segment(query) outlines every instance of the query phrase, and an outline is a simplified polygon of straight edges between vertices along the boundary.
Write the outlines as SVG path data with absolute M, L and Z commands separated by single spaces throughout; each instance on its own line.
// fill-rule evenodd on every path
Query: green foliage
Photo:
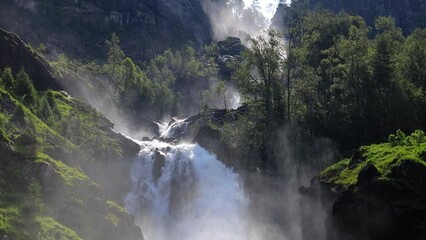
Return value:
M 97 226 L 117 226 L 123 220 L 129 220 L 127 212 L 112 201 L 105 202 L 100 194 L 100 186 L 92 181 L 83 171 L 100 160 L 119 159 L 122 153 L 122 140 L 119 135 L 111 131 L 112 124 L 100 114 L 80 101 L 70 97 L 65 93 L 53 91 L 37 92 L 32 85 L 32 81 L 22 69 L 15 77 L 16 81 L 10 88 L 5 85 L 0 85 L 0 141 L 9 144 L 10 150 L 1 153 L 0 170 L 0 234 L 3 238 L 20 240 L 31 239 L 81 239 L 78 235 L 92 239 L 100 238 L 90 227 L 90 223 L 95 221 Z M 101 207 L 88 217 L 89 206 L 88 201 L 94 201 Z M 13 79 L 12 71 L 5 69 L 0 75 Z M 72 62 L 64 57 L 62 62 L 65 68 Z M 139 85 L 132 82 L 137 76 L 128 77 L 129 85 Z M 96 64 L 90 63 L 88 67 L 99 70 Z M 68 207 L 64 209 L 58 202 L 64 202 Z M 68 227 L 74 226 L 79 235 Z M 51 193 L 55 193 L 55 198 L 51 198 Z M 75 227 L 84 225 L 88 227 Z M 67 222 L 62 222 L 65 217 Z
M 111 200 L 107 200 L 106 203 L 109 208 L 113 211 L 117 211 L 116 212 L 125 214 L 129 212 L 125 209 L 125 208 L 121 206 L 116 202 Z
M 259 120 L 265 122 L 270 129 L 265 131 L 272 132 L 275 124 L 288 123 L 301 128 L 306 136 L 325 136 L 338 141 L 345 150 L 363 143 L 369 143 L 383 139 L 400 128 L 411 131 L 425 127 L 426 98 L 424 88 L 423 65 L 425 36 L 420 29 L 406 40 L 392 18 L 388 17 L 381 17 L 376 20 L 376 35 L 373 40 L 368 38 L 371 30 L 362 18 L 342 13 L 338 14 L 318 10 L 316 11 L 302 11 L 294 15 L 285 34 L 287 41 L 285 46 L 278 46 L 275 36 L 263 37 L 252 40 L 251 49 L 245 53 L 243 61 L 237 65 L 233 76 L 246 100 L 255 102 L 259 109 L 254 109 L 259 115 Z M 287 54 L 281 54 L 283 47 Z
M 37 51 L 38 52 L 42 54 L 46 52 L 47 50 L 47 48 L 45 44 L 44 43 L 40 43 L 37 47 L 36 49 Z
M 15 80 L 13 76 L 11 68 L 6 68 L 1 72 L 0 77 L 2 80 L 3 85 L 4 83 L 5 88 L 10 90 L 11 89 L 15 86 Z
M 37 93 L 31 80 L 27 74 L 24 69 L 21 69 L 16 76 L 16 85 L 14 89 L 15 94 L 21 97 L 24 101 L 30 105 L 36 104 L 37 98 Z
M 120 222 L 118 218 L 114 214 L 110 213 L 108 213 L 105 217 L 105 219 L 109 221 L 113 226 L 118 227 L 118 226 Z
M 227 98 L 226 93 L 227 89 L 226 82 L 224 81 L 220 81 L 215 88 L 214 91 L 216 95 L 222 102 L 225 110 L 227 110 Z
M 80 168 L 71 167 L 64 163 L 64 162 L 56 160 L 43 153 L 38 153 L 36 158 L 35 163 L 43 164 L 47 164 L 50 168 L 51 166 L 55 172 L 56 173 L 61 177 L 65 184 L 72 186 L 78 183 L 86 182 L 90 181 L 89 180 L 88 176 L 83 173 Z
M 209 87 L 209 79 L 217 73 L 217 67 L 213 58 L 208 52 L 198 55 L 194 48 L 186 45 L 182 51 L 167 50 L 162 54 L 156 56 L 145 64 L 139 66 L 130 58 L 126 57 L 121 49 L 118 36 L 114 33 L 107 42 L 108 50 L 107 64 L 99 65 L 93 62 L 84 64 L 76 60 L 70 60 L 64 55 L 60 55 L 55 62 L 52 62 L 59 74 L 81 82 L 85 88 L 84 93 L 88 90 L 94 95 L 117 105 L 122 109 L 144 114 L 154 118 L 160 118 L 164 115 L 176 115 L 181 105 L 185 103 L 195 104 L 191 97 L 191 92 L 202 91 Z
M 0 233 L 5 234 L 10 234 L 14 229 L 14 223 L 20 215 L 19 209 L 15 207 L 10 207 L 6 208 L 0 208 Z
M 38 224 L 40 224 L 41 229 L 37 236 L 37 240 L 83 240 L 74 231 L 59 223 L 54 219 L 52 217 L 44 216 L 37 216 L 35 220 Z
M 388 141 L 391 145 L 392 146 L 414 146 L 422 144 L 422 143 L 426 142 L 426 137 L 424 132 L 420 130 L 417 130 L 413 132 L 410 136 L 406 136 L 405 133 L 398 129 L 396 133 L 397 134 L 392 134 L 388 136 Z
M 329 167 L 322 172 L 320 176 L 320 180 L 330 183 L 339 184 L 347 187 L 356 183 L 360 172 L 363 168 L 369 164 L 373 164 L 378 170 L 380 174 L 379 179 L 385 181 L 389 179 L 392 168 L 399 165 L 405 161 L 410 161 L 421 166 L 426 167 L 426 161 L 422 156 L 426 150 L 426 139 L 425 134 L 422 130 L 417 130 L 407 137 L 402 131 L 398 130 L 396 134 L 390 134 L 388 143 L 377 144 L 361 147 L 360 149 L 365 160 L 363 160 L 355 166 L 349 167 L 351 160 L 349 159 L 345 159 Z
M 120 67 L 125 57 L 125 55 L 121 48 L 119 44 L 120 41 L 118 36 L 114 33 L 113 33 L 110 40 L 105 42 L 107 43 L 108 49 L 108 61 L 107 65 L 105 65 L 106 70 L 110 75 L 114 80 L 120 73 L 121 75 L 121 69 Z
M 426 45 L 424 44 L 426 37 L 426 29 L 416 29 L 407 39 L 404 44 L 404 48 L 401 52 L 401 58 L 400 70 L 405 78 L 407 79 L 418 87 L 422 88 L 423 92 L 426 91 Z
M 235 73 L 233 77 L 238 83 L 241 92 L 260 104 L 253 105 L 260 107 L 254 110 L 265 116 L 267 125 L 269 125 L 271 121 L 280 120 L 280 116 L 284 111 L 283 103 L 284 99 L 283 92 L 284 86 L 280 74 L 281 70 L 281 55 L 283 51 L 283 46 L 280 45 L 279 36 L 272 30 L 268 32 L 267 38 L 262 36 L 255 39 L 251 39 L 252 48 L 244 53 L 244 61 L 238 65 Z
M 260 150 L 264 147 L 264 143 L 266 138 L 266 126 L 259 121 L 253 116 L 249 117 L 242 115 L 238 115 L 236 121 L 229 123 L 225 123 L 221 129 L 221 142 L 225 143 L 225 145 L 229 147 L 230 150 L 236 152 L 240 154 L 247 154 L 251 150 L 257 149 Z

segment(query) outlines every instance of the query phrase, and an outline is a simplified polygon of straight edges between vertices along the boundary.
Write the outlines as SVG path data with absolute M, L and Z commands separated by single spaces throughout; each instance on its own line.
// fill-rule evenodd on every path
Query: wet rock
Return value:
M 348 168 L 348 169 L 352 169 L 356 168 L 359 164 L 365 161 L 367 159 L 363 156 L 364 152 L 361 150 L 357 150 L 353 155 L 349 163 Z
M 147 137 L 142 137 L 142 141 L 149 141 L 151 140 Z
M 237 56 L 241 55 L 242 52 L 247 49 L 242 43 L 240 39 L 236 37 L 229 37 L 222 41 L 218 41 L 217 44 L 219 48 L 220 53 L 223 57 L 223 55 Z
M 229 68 L 229 64 L 233 62 L 238 61 L 241 59 L 241 54 L 246 48 L 242 43 L 240 39 L 235 37 L 228 37 L 226 40 L 217 42 L 219 49 L 220 56 L 218 56 L 217 61 L 218 66 L 221 74 L 225 79 L 229 79 L 231 76 L 232 71 L 230 67 Z
M 163 166 L 164 168 L 165 162 L 165 154 L 157 149 L 154 155 L 153 171 L 152 173 L 155 181 L 156 183 L 161 176 Z
M 425 161 L 426 161 L 426 151 L 425 151 L 420 154 L 420 158 Z
M 363 168 L 360 172 L 357 179 L 357 184 L 359 185 L 370 182 L 372 180 L 379 176 L 380 174 L 377 169 L 373 164 L 369 164 Z
M 0 142 L 0 152 L 3 158 L 4 157 L 5 157 L 13 155 L 15 152 L 14 148 L 10 145 L 4 142 Z

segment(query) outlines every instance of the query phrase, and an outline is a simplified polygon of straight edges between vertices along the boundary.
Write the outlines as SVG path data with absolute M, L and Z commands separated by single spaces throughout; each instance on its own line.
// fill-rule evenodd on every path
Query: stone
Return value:
M 151 140 L 147 137 L 142 137 L 142 141 L 149 141 Z
M 379 176 L 380 174 L 377 169 L 374 165 L 370 163 L 361 170 L 358 176 L 357 181 L 358 179 L 357 183 L 358 185 L 367 183 Z
M 152 173 L 155 181 L 156 183 L 161 176 L 163 166 L 164 168 L 165 162 L 165 154 L 159 150 L 157 149 L 154 155 L 153 171 Z

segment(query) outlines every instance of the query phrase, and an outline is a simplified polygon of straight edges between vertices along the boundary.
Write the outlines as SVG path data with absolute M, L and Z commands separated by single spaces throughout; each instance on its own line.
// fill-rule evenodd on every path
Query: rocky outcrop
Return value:
M 246 50 L 247 48 L 242 43 L 240 39 L 236 37 L 228 37 L 223 41 L 219 41 L 218 40 L 217 45 L 219 49 L 219 55 L 217 59 L 217 63 L 219 67 L 219 70 L 222 76 L 226 79 L 230 79 L 231 77 L 232 71 L 230 67 L 229 68 L 229 64 L 236 61 L 240 61 L 242 52 Z
M 310 209 L 320 200 L 328 215 L 326 222 L 327 228 L 327 240 L 363 239 L 375 240 L 422 239 L 426 234 L 426 211 L 424 207 L 426 200 L 426 169 L 425 165 L 410 161 L 403 161 L 402 163 L 393 167 L 387 179 L 380 179 L 378 169 L 372 164 L 368 164 L 360 170 L 356 184 L 348 187 L 323 181 L 317 177 L 313 179 L 309 188 L 302 187 L 300 191 L 303 196 L 302 201 L 302 209 Z M 303 221 L 310 222 L 309 218 Z M 305 216 L 310 216 L 307 212 Z
M 176 144 L 180 142 L 190 142 L 197 143 L 204 148 L 217 155 L 220 160 L 228 166 L 245 168 L 245 166 L 240 166 L 238 158 L 235 153 L 230 152 L 229 146 L 221 140 L 221 130 L 225 123 L 230 123 L 235 121 L 238 119 L 239 115 L 245 113 L 247 110 L 246 106 L 242 106 L 236 110 L 212 109 L 207 111 L 193 116 L 184 120 L 173 126 L 172 134 L 166 137 L 159 137 L 160 140 Z M 173 120 L 169 124 L 170 127 L 174 122 Z M 253 155 L 253 159 L 258 156 Z
M 45 60 L 32 49 L 25 44 L 18 36 L 13 33 L 4 30 L 0 28 L 0 70 L 6 67 L 10 67 L 15 74 L 22 68 L 24 69 L 33 81 L 35 87 L 39 90 L 44 90 L 49 89 L 58 90 L 61 88 L 61 84 L 58 78 L 53 74 L 53 70 Z

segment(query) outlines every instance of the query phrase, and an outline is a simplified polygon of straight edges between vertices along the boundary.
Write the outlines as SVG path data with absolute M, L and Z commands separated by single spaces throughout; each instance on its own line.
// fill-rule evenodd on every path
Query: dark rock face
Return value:
M 18 33 L 26 41 L 36 46 L 40 43 L 44 43 L 52 53 L 63 52 L 70 56 L 89 59 L 106 57 L 105 41 L 114 31 L 120 37 L 123 48 L 127 55 L 137 60 L 146 60 L 170 47 L 176 48 L 190 41 L 197 46 L 211 42 L 211 29 L 209 20 L 202 8 L 200 1 L 196 0 L 174 1 L 146 0 L 141 1 L 135 0 L 106 0 L 102 1 L 96 0 L 74 1 L 75 0 L 53 1 L 32 0 L 26 1 L 5 0 L 0 2 L 0 27 Z
M 242 43 L 240 39 L 235 37 L 228 37 L 226 40 L 217 42 L 217 44 L 219 48 L 219 54 L 220 54 L 217 59 L 217 63 L 219 67 L 219 70 L 222 76 L 227 79 L 230 79 L 232 72 L 230 68 L 229 69 L 229 64 L 235 61 L 238 61 L 242 58 L 240 57 L 243 51 L 247 49 Z
M 395 20 L 397 25 L 407 34 L 411 32 L 416 28 L 426 28 L 426 2 L 422 0 L 412 0 L 408 1 L 394 0 L 373 1 L 369 0 L 352 1 L 340 0 L 302 0 L 295 3 L 302 8 L 308 8 L 312 9 L 323 8 L 330 10 L 337 13 L 343 11 L 348 13 L 362 16 L 366 21 L 369 26 L 374 26 L 374 20 L 380 16 L 392 16 Z M 290 8 L 281 4 L 272 20 L 273 25 L 278 26 L 282 26 L 287 23 L 282 19 L 289 17 L 291 14 Z
M 376 167 L 372 164 L 369 164 L 361 170 L 358 176 L 357 180 L 357 184 L 360 185 L 367 183 L 374 180 L 376 177 L 380 176 L 380 175 Z
M 54 75 L 52 69 L 45 60 L 32 50 L 16 35 L 0 28 L 0 68 L 10 67 L 15 74 L 23 67 L 33 81 L 35 87 L 39 90 L 45 90 L 47 89 L 60 90 L 60 82 Z
M 375 240 L 420 239 L 419 236 L 425 236 L 426 210 L 422 207 L 422 203 L 426 202 L 426 168 L 424 165 L 410 161 L 402 161 L 401 164 L 394 166 L 388 176 L 389 179 L 382 180 L 377 178 L 379 174 L 377 169 L 373 164 L 369 164 L 362 169 L 358 177 L 358 181 L 356 185 L 351 186 L 346 189 L 326 183 L 312 184 L 311 188 L 302 188 L 301 192 L 304 198 L 312 198 L 312 193 L 323 195 L 322 202 L 329 215 L 326 222 L 327 228 L 328 240 L 362 239 Z
M 353 155 L 350 162 L 348 167 L 350 168 L 348 169 L 353 169 L 357 167 L 360 163 L 364 162 L 367 159 L 363 156 L 363 152 L 361 150 L 357 150 Z
M 240 55 L 243 51 L 247 49 L 242 43 L 240 39 L 236 37 L 229 37 L 225 39 L 227 40 L 217 42 L 219 49 L 221 55 L 227 55 L 236 56 Z
M 154 157 L 154 163 L 152 171 L 153 176 L 155 181 L 157 182 L 157 181 L 161 176 L 163 166 L 164 168 L 165 162 L 165 157 L 164 153 L 163 153 L 158 150 L 156 150 Z

